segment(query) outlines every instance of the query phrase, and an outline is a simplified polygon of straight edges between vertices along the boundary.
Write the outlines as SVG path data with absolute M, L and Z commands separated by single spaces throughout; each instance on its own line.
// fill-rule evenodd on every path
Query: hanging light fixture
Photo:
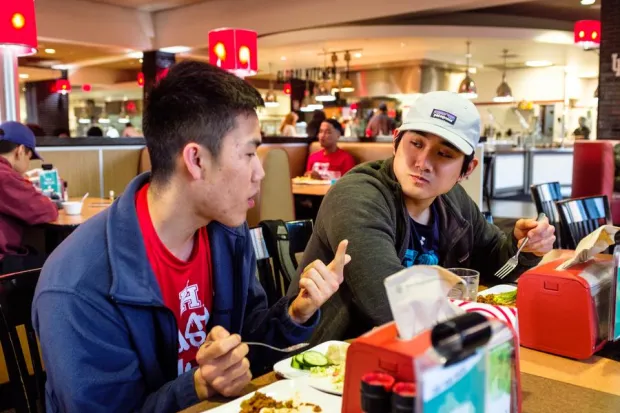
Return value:
M 320 71 L 320 81 L 315 89 L 314 98 L 316 102 L 328 102 L 335 101 L 336 99 L 335 95 L 332 94 L 332 85 L 328 78 L 327 71 L 328 71 L 327 66 L 325 61 L 324 63 L 324 69 Z M 334 52 L 332 57 L 332 61 L 335 67 L 334 57 L 338 58 Z
M 344 59 L 346 63 L 346 76 L 342 83 L 340 87 L 340 91 L 344 93 L 350 93 L 355 91 L 355 89 L 353 83 L 349 78 L 350 70 L 350 64 L 351 56 L 349 52 L 350 51 L 346 51 L 344 57 Z
M 127 114 L 124 103 L 121 106 L 121 113 L 120 111 L 118 122 L 122 124 L 125 124 L 130 123 L 130 120 L 128 115 Z
M 503 53 L 504 63 L 503 67 L 502 82 L 498 87 L 496 91 L 496 95 L 493 100 L 496 102 L 513 102 L 514 100 L 510 86 L 506 83 L 506 74 L 507 64 L 508 50 L 504 48 Z
M 467 41 L 466 68 L 466 76 L 461 82 L 459 86 L 458 93 L 463 96 L 469 99 L 474 99 L 478 97 L 477 88 L 474 81 L 470 76 L 470 70 L 469 72 L 470 64 L 470 60 L 471 56 L 470 49 L 471 41 Z
M 269 85 L 269 89 L 264 98 L 265 107 L 269 108 L 278 107 L 279 103 L 274 92 L 273 85 L 273 81 L 271 78 L 271 68 L 272 64 L 270 62 L 269 65 L 269 78 L 270 76 Z
M 91 119 L 89 117 L 87 113 L 87 110 L 84 102 L 81 108 L 80 113 L 80 114 L 78 118 L 78 123 L 83 124 L 89 124 L 91 123 Z

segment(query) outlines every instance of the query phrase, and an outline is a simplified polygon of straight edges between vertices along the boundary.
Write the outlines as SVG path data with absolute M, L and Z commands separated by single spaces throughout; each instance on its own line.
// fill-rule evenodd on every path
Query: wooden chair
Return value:
M 550 182 L 531 186 L 530 188 L 532 200 L 536 206 L 537 212 L 538 214 L 545 213 L 551 225 L 555 226 L 556 241 L 554 244 L 554 248 L 568 247 L 562 243 L 563 239 L 568 234 L 562 234 L 562 229 L 560 223 L 560 218 L 556 203 L 558 201 L 562 200 L 561 187 L 559 182 Z
M 606 195 L 571 199 L 555 202 L 559 213 L 562 234 L 566 234 L 568 239 L 563 241 L 567 248 L 574 249 L 583 238 L 601 226 L 612 224 L 609 202 Z
M 43 368 L 36 336 L 31 320 L 31 310 L 34 293 L 40 274 L 40 269 L 26 271 L 0 276 L 0 342 L 5 358 L 10 383 L 12 387 L 13 405 L 17 413 L 28 412 L 45 412 L 45 393 L 44 389 L 46 377 Z M 18 332 L 22 325 L 25 329 L 28 354 L 23 351 L 22 345 Z M 30 358 L 34 374 L 32 377 L 28 370 Z

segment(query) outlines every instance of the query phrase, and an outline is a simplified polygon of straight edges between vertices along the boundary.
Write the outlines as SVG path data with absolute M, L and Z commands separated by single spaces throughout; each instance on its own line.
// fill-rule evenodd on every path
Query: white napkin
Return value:
M 403 270 L 386 278 L 384 282 L 393 316 L 401 339 L 409 340 L 422 331 L 464 312 L 458 307 L 452 304 L 447 297 L 449 291 L 458 283 L 462 283 L 461 278 L 440 266 L 430 266 L 416 265 Z
M 585 262 L 593 258 L 597 254 L 603 252 L 615 243 L 614 238 L 615 234 L 620 230 L 620 227 L 606 225 L 599 228 L 582 239 L 577 246 L 574 256 L 566 261 L 556 268 L 556 270 L 565 270 L 577 264 Z

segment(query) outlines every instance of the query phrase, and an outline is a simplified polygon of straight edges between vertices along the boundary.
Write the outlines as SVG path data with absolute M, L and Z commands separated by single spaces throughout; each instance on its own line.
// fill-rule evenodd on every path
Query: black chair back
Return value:
M 298 265 L 295 254 L 304 252 L 307 244 L 312 236 L 313 230 L 313 221 L 309 219 L 301 220 L 289 221 L 285 223 L 288 233 L 288 237 L 290 244 L 290 249 L 291 259 L 297 269 Z
M 45 398 L 44 386 L 46 378 L 43 369 L 37 341 L 31 319 L 31 308 L 35 290 L 40 274 L 40 269 L 26 271 L 0 276 L 0 341 L 5 357 L 10 383 L 13 388 L 12 394 L 14 408 L 17 413 L 26 412 L 44 412 Z M 26 358 L 18 334 L 19 326 L 24 326 L 26 331 L 27 347 L 30 354 L 34 376 L 30 376 L 27 367 Z
M 560 224 L 560 216 L 555 202 L 562 200 L 561 187 L 559 182 L 550 182 L 531 186 L 530 187 L 532 199 L 536 207 L 538 214 L 545 213 L 551 225 L 555 227 L 556 242 L 554 244 L 554 248 L 571 248 L 564 242 L 564 238 L 570 238 L 570 234 L 563 234 L 561 225 Z
M 282 294 L 278 288 L 271 263 L 271 257 L 267 248 L 262 228 L 258 227 L 249 229 L 256 257 L 257 269 L 257 276 L 267 296 L 269 306 L 271 306 L 281 298 Z
M 560 222 L 562 229 L 562 233 L 567 235 L 565 244 L 567 248 L 574 249 L 583 238 L 601 226 L 612 224 L 609 202 L 606 195 L 565 200 L 556 202 L 560 218 Z

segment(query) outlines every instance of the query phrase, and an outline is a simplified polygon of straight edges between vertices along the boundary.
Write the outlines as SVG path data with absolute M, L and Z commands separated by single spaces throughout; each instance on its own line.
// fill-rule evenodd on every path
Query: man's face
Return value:
M 318 137 L 321 146 L 326 149 L 331 149 L 336 145 L 338 140 L 340 136 L 339 132 L 329 123 L 325 122 L 322 122 L 319 130 Z
M 459 180 L 465 155 L 442 138 L 436 135 L 430 134 L 422 135 L 408 130 L 403 136 L 395 154 L 394 163 L 394 172 L 406 197 L 419 201 L 433 198 L 446 193 L 451 190 Z M 477 164 L 474 159 L 465 175 L 471 173 Z
M 219 155 L 216 160 L 207 149 L 197 144 L 189 144 L 185 147 L 183 155 L 186 166 L 192 177 L 190 195 L 193 199 L 193 204 L 197 215 L 209 220 L 214 220 L 231 227 L 239 226 L 246 220 L 247 210 L 255 206 L 255 198 L 259 191 L 261 182 L 265 175 L 262 165 L 256 153 L 261 140 L 260 125 L 256 114 L 240 115 L 236 118 L 236 127 L 225 136 L 222 141 Z M 194 161 L 187 160 L 194 157 Z M 196 154 L 191 154 L 194 149 Z
M 32 155 L 33 154 L 31 150 L 22 145 L 15 149 L 15 160 L 13 164 L 13 169 L 20 174 L 24 174 L 29 170 L 30 162 Z

